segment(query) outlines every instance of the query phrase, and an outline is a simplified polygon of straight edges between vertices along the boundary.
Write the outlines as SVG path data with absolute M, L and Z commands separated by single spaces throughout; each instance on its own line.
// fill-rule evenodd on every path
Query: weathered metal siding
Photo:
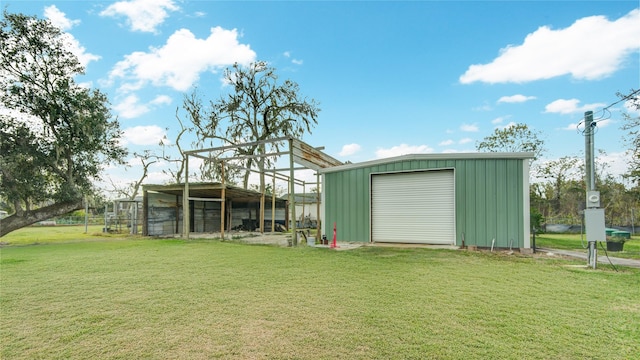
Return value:
M 180 199 L 173 195 L 158 193 L 151 193 L 147 193 L 148 202 L 147 223 L 148 224 L 147 233 L 152 236 L 161 235 L 172 234 L 176 233 L 178 214 L 179 213 L 177 204 Z
M 370 174 L 375 173 L 414 171 L 433 169 L 454 169 L 456 208 L 456 245 L 462 245 L 462 236 L 467 244 L 490 248 L 492 240 L 496 239 L 495 247 L 507 247 L 520 248 L 524 247 L 523 211 L 524 207 L 523 186 L 523 161 L 529 160 L 515 159 L 458 159 L 454 160 L 405 160 L 370 166 L 326 173 L 324 178 L 326 229 L 327 236 L 331 238 L 334 221 L 337 225 L 338 241 L 370 242 Z

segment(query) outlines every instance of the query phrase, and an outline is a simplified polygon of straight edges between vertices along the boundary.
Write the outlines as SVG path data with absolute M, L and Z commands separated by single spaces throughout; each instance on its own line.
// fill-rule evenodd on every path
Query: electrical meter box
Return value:
M 588 242 L 602 241 L 606 241 L 605 218 L 604 213 L 604 209 L 596 208 L 598 209 L 584 209 L 584 216 L 586 231 L 586 237 Z
M 600 195 L 599 191 L 587 191 L 587 208 L 599 208 L 600 206 Z

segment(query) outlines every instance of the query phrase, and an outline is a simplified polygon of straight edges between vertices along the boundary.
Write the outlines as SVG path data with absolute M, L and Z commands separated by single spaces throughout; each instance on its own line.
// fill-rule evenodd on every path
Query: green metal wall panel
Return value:
M 509 188 L 508 186 L 507 179 L 509 175 L 509 170 L 506 161 L 496 161 L 496 203 L 495 209 L 497 214 L 496 219 L 495 235 L 498 240 L 503 239 L 507 236 L 507 230 L 509 227 L 509 223 L 508 214 L 509 210 L 508 206 L 510 197 L 505 190 Z
M 334 172 L 329 172 L 324 175 L 325 207 L 325 227 L 328 238 L 332 236 L 333 224 L 337 224 L 338 241 L 370 242 L 370 174 L 378 173 L 435 169 L 454 169 L 455 183 L 456 231 L 456 243 L 461 246 L 463 236 L 466 245 L 476 245 L 482 247 L 490 247 L 494 238 L 496 247 L 507 247 L 520 248 L 524 246 L 524 232 L 523 162 L 528 159 L 458 159 L 454 160 L 402 160 L 365 167 L 357 167 Z
M 475 213 L 476 221 L 475 220 L 476 228 L 476 233 L 481 234 L 487 234 L 483 236 L 479 236 L 478 242 L 484 246 L 489 246 L 491 241 L 488 237 L 492 236 L 487 231 L 487 213 L 487 204 L 485 195 L 486 191 L 486 177 L 485 166 L 486 164 L 484 160 L 479 160 L 475 162 L 475 191 L 471 194 L 466 195 L 469 196 L 474 196 L 476 205 Z
M 472 174 L 475 174 L 475 163 L 470 161 L 465 161 L 456 168 L 461 169 L 465 172 L 461 174 L 456 173 L 456 182 L 459 183 L 463 181 L 465 185 L 464 193 L 457 190 L 456 188 L 456 200 L 458 201 L 462 200 L 467 202 L 463 209 L 456 208 L 456 218 L 459 219 L 458 216 L 462 211 L 465 216 L 464 221 L 457 224 L 457 235 L 460 239 L 460 246 L 461 244 L 461 236 L 464 236 L 466 245 L 470 245 L 474 244 L 480 246 L 480 239 L 479 239 L 476 227 L 476 215 L 477 211 L 476 206 L 476 197 L 472 195 L 475 188 L 475 179 Z

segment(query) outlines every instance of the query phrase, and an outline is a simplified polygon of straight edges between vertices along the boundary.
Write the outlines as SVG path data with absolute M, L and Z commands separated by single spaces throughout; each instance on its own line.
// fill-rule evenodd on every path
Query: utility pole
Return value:
M 606 241 L 606 236 L 604 216 L 604 209 L 600 208 L 600 193 L 595 189 L 594 142 L 594 137 L 596 124 L 593 120 L 593 112 L 588 110 L 585 114 L 585 173 L 586 195 L 586 206 L 584 212 L 584 221 L 586 229 L 588 248 L 588 263 L 587 265 L 595 269 L 597 265 L 597 241 Z

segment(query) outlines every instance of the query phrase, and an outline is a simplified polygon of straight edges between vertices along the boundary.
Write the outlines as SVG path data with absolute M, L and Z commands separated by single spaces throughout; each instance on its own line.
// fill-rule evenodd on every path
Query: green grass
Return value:
M 33 246 L 10 246 L 1 248 L 0 337 L 1 359 L 428 359 L 632 359 L 640 353 L 640 271 L 626 268 L 617 273 L 604 266 L 596 270 L 587 270 L 581 262 L 497 253 L 383 247 L 368 247 L 345 251 L 304 247 L 284 248 L 205 240 L 112 240 L 104 237 L 102 241 L 61 243 Z
M 536 247 L 540 247 L 567 250 L 577 250 L 586 253 L 587 251 L 585 248 L 587 245 L 584 235 L 578 234 L 553 234 L 545 233 L 545 234 L 536 234 Z M 631 240 L 627 241 L 624 245 L 622 252 L 608 252 L 609 256 L 634 259 L 640 259 L 640 237 L 634 235 Z M 598 244 L 598 249 L 602 252 L 601 244 L 606 250 L 606 243 Z
M 6 235 L 0 239 L 0 243 L 6 245 L 23 245 L 44 244 L 63 243 L 83 241 L 101 241 L 107 239 L 120 239 L 131 238 L 130 234 L 120 233 L 102 233 L 103 225 L 91 225 L 86 228 L 86 233 L 84 225 L 64 225 L 62 226 L 31 226 L 20 229 Z

